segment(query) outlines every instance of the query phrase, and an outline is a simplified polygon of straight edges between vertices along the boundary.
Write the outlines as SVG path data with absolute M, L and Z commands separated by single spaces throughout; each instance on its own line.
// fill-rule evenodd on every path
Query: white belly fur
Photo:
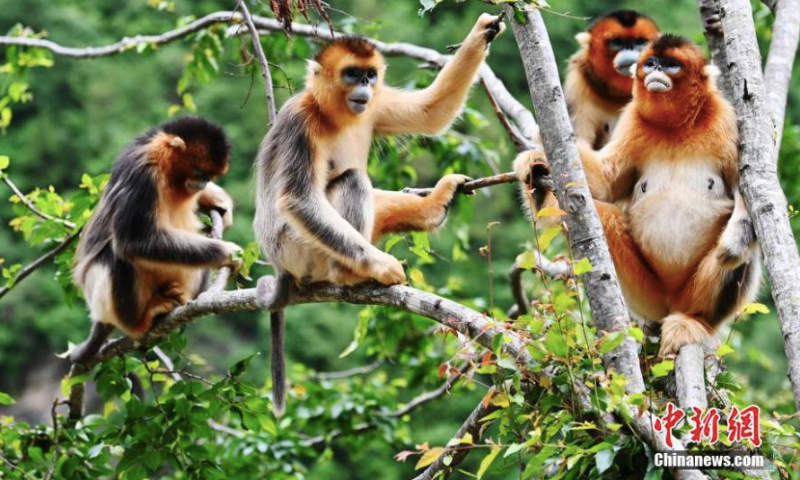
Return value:
M 652 266 L 667 284 L 671 280 L 682 281 L 688 270 L 713 246 L 720 227 L 720 221 L 732 212 L 733 200 L 729 198 L 721 178 L 708 162 L 681 163 L 679 166 L 665 161 L 645 169 L 635 188 L 633 197 L 628 207 L 631 234 Z

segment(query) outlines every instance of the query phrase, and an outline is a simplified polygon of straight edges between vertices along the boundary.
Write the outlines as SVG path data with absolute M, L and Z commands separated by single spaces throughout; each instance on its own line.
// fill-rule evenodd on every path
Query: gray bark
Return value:
M 777 164 L 782 137 L 787 96 L 800 35 L 800 0 L 781 0 L 772 6 L 775 15 L 775 19 L 772 27 L 772 36 L 766 63 L 764 69 L 764 82 L 771 111 L 776 131 L 776 146 L 773 157 Z
M 721 16 L 725 42 L 725 54 L 728 61 L 728 79 L 733 92 L 732 101 L 737 114 L 740 137 L 740 188 L 752 217 L 772 286 L 772 294 L 782 329 L 785 349 L 796 406 L 800 410 L 800 258 L 787 213 L 787 202 L 778 180 L 776 164 L 773 160 L 775 148 L 773 120 L 767 104 L 768 99 L 761 70 L 761 61 L 749 0 L 724 0 L 721 4 Z

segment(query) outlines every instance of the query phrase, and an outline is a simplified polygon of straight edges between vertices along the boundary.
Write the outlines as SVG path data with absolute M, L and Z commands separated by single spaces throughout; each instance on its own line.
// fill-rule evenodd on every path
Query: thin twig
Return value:
M 262 75 L 265 85 L 265 92 L 267 109 L 269 121 L 268 127 L 272 126 L 275 120 L 277 113 L 274 98 L 273 84 L 268 62 L 262 47 L 259 34 L 249 10 L 245 0 L 238 0 L 237 4 L 239 9 L 250 32 L 255 54 L 260 63 Z
M 2 177 L 4 182 L 28 209 L 33 213 L 43 219 L 63 224 L 65 226 L 70 229 L 74 229 L 76 226 L 74 223 L 64 219 L 54 217 L 38 209 L 18 188 L 12 181 L 7 174 L 3 174 Z
M 17 274 L 12 285 L 0 288 L 0 299 L 11 290 L 21 281 L 47 262 L 66 249 L 80 235 L 80 230 L 72 234 L 54 248 L 43 255 L 30 264 L 20 270 Z
M 369 374 L 377 369 L 385 363 L 385 359 L 380 358 L 368 365 L 356 367 L 342 371 L 328 372 L 318 372 L 311 375 L 310 378 L 317 381 L 336 380 L 344 379 L 356 376 Z
M 469 181 L 459 186 L 456 193 L 469 194 L 476 190 L 502 184 L 511 183 L 515 183 L 519 180 L 513 172 L 508 172 L 481 178 Z M 407 187 L 402 190 L 403 193 L 409 193 L 421 196 L 427 196 L 433 192 L 435 188 L 417 188 Z

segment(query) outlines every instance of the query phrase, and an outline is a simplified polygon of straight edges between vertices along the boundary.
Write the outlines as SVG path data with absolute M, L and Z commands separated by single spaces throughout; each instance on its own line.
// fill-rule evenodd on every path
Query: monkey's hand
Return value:
M 233 202 L 229 195 L 220 187 L 213 182 L 209 182 L 204 190 L 200 193 L 200 197 L 198 203 L 204 207 L 214 209 L 220 212 L 223 222 L 223 227 L 226 229 L 232 225 L 233 221 Z
M 384 285 L 392 285 L 405 283 L 406 279 L 403 267 L 397 259 L 391 255 L 383 252 L 376 248 L 374 253 L 364 271 L 365 276 L 372 278 Z
M 748 259 L 751 248 L 755 245 L 756 239 L 752 221 L 748 218 L 731 219 L 721 235 L 716 251 L 717 259 L 724 268 L 733 269 L 738 267 Z
M 459 188 L 467 182 L 473 180 L 469 177 L 461 174 L 447 174 L 438 181 L 432 193 L 428 198 L 434 199 L 445 207 L 449 206 Z
M 221 266 L 227 266 L 231 267 L 234 271 L 238 271 L 242 264 L 243 260 L 242 258 L 243 250 L 240 246 L 232 242 L 222 241 L 223 245 L 223 249 L 226 255 L 226 260 Z
M 479 42 L 487 47 L 493 40 L 505 30 L 506 26 L 503 21 L 502 15 L 491 15 L 487 13 L 483 13 L 477 21 L 464 43 Z
M 553 191 L 554 187 L 550 169 L 544 151 L 538 150 L 530 150 L 520 153 L 514 161 L 513 164 L 514 171 L 526 190 L 534 195 L 535 205 L 535 209 L 542 208 L 546 196 Z

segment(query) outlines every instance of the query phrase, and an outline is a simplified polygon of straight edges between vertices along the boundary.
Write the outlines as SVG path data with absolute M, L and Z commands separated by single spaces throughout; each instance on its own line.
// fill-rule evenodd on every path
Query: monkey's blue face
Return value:
M 613 61 L 613 65 L 616 71 L 621 75 L 630 76 L 634 74 L 632 67 L 638 62 L 641 52 L 648 43 L 645 38 L 636 38 L 616 37 L 607 41 L 607 47 L 612 52 L 616 52 Z
M 642 64 L 642 71 L 645 75 L 644 82 L 645 87 L 648 91 L 655 92 L 662 92 L 669 91 L 674 86 L 671 77 L 678 75 L 682 69 L 682 65 L 678 60 L 668 57 L 659 57 L 653 56 L 644 60 Z
M 373 89 L 378 80 L 378 73 L 376 69 L 372 67 L 368 67 L 364 68 L 355 66 L 351 66 L 343 69 L 341 73 L 342 80 L 349 89 L 346 97 L 348 108 L 355 114 L 360 114 L 365 112 L 373 96 Z

